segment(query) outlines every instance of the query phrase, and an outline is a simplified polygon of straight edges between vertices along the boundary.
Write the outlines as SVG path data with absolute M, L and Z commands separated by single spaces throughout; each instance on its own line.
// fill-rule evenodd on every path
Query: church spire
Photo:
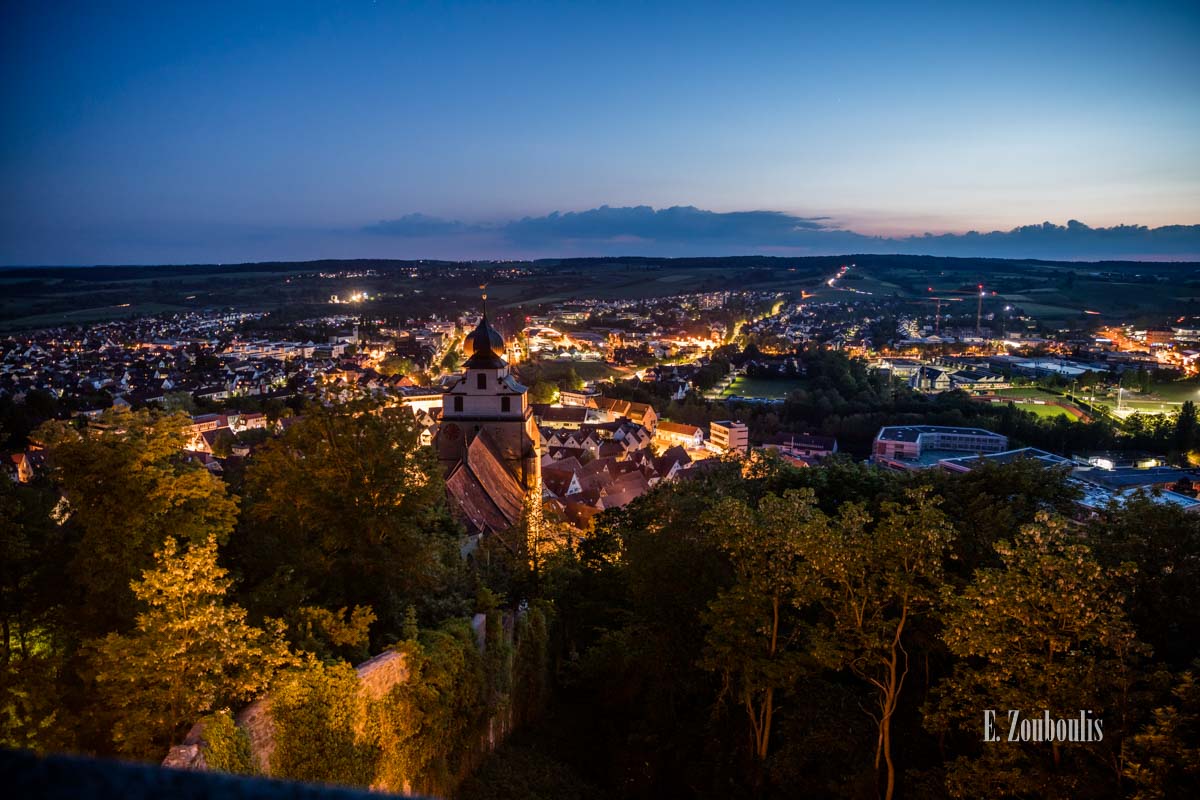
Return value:
M 482 291 L 483 312 L 478 324 L 474 330 L 465 337 L 464 350 L 468 358 L 466 365 L 469 368 L 502 368 L 506 365 L 502 357 L 505 350 L 504 338 L 488 321 L 486 306 L 487 293 Z M 486 289 L 486 285 L 481 285 L 480 290 Z

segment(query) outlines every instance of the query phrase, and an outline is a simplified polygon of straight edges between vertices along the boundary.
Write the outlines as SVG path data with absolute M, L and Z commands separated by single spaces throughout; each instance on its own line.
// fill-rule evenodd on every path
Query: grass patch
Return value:
M 1077 415 L 1062 406 L 1046 404 L 1015 402 L 1014 404 L 1019 410 L 1031 412 L 1039 417 L 1046 418 L 1067 417 L 1071 419 L 1077 419 Z
M 523 383 L 530 386 L 534 382 L 542 380 L 557 382 L 565 379 L 573 369 L 584 381 L 600 381 L 627 376 L 627 372 L 601 361 L 579 361 L 567 359 L 527 361 L 516 366 L 517 372 Z
M 1158 383 L 1152 384 L 1150 394 L 1167 402 L 1181 403 L 1191 399 L 1193 402 L 1200 401 L 1200 378 L 1191 380 L 1177 381 L 1166 383 Z
M 1136 411 L 1148 414 L 1171 414 L 1179 411 L 1182 403 L 1190 400 L 1194 402 L 1200 401 L 1200 380 L 1193 379 L 1189 380 L 1152 384 L 1148 393 L 1125 391 L 1120 403 L 1121 410 L 1125 413 Z M 1118 410 L 1118 396 L 1114 394 L 1096 398 L 1095 404 L 1114 411 Z
M 0 320 L 0 330 L 17 330 L 38 327 L 52 327 L 61 325 L 80 324 L 109 321 L 163 313 L 173 313 L 187 310 L 185 307 L 158 303 L 132 304 L 128 307 L 91 307 L 71 311 L 51 312 Z
M 737 377 L 721 396 L 727 397 L 736 395 L 749 398 L 772 399 L 785 398 L 792 392 L 805 386 L 804 379 L 770 379 Z

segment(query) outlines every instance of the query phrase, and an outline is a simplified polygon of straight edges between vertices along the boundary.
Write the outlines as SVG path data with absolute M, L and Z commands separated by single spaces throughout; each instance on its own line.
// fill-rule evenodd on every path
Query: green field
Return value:
M 1017 388 L 997 390 L 994 394 L 1010 400 L 1018 409 L 1030 412 L 1042 418 L 1066 417 L 1072 419 L 1077 419 L 1082 410 L 1078 414 L 1058 405 L 1049 405 L 1056 402 L 1069 403 L 1068 398 L 1044 390 L 1036 387 L 1021 387 Z M 1031 402 L 1042 399 L 1043 403 Z
M 1123 413 L 1140 412 L 1146 414 L 1171 414 L 1178 411 L 1183 402 L 1190 400 L 1194 402 L 1200 401 L 1200 379 L 1151 384 L 1149 393 L 1125 391 L 1120 403 Z M 1105 406 L 1116 413 L 1118 405 L 1118 399 L 1115 393 L 1110 396 L 1098 397 L 1094 400 L 1097 406 Z
M 516 367 L 521 380 L 528 385 L 541 380 L 557 382 L 566 378 L 572 369 L 585 381 L 602 381 L 626 376 L 626 372 L 603 362 L 593 361 L 579 361 L 567 359 L 556 359 L 524 362 Z
M 1168 383 L 1159 383 L 1151 384 L 1151 394 L 1164 401 L 1181 403 L 1188 400 L 1200 401 L 1200 379 L 1193 379 L 1184 381 L 1176 381 Z
M 722 397 L 737 396 L 766 399 L 774 399 L 787 397 L 790 393 L 804 386 L 804 381 L 800 379 L 768 379 L 737 377 L 722 394 Z
M 1053 418 L 1062 416 L 1073 419 L 1077 416 L 1061 406 L 1053 405 L 1019 402 L 1013 404 L 1021 410 L 1030 412 L 1040 417 L 1047 418 Z
M 126 307 L 108 306 L 98 307 L 92 306 L 54 313 L 35 314 L 0 320 L 0 330 L 16 330 L 40 327 L 52 327 L 62 325 L 102 322 L 163 313 L 175 313 L 188 310 L 182 306 L 157 303 L 144 303 Z
M 627 373 L 606 363 L 597 361 L 557 361 L 544 362 L 562 370 L 564 374 L 573 367 L 578 375 L 585 380 L 604 380 L 615 377 L 624 377 Z

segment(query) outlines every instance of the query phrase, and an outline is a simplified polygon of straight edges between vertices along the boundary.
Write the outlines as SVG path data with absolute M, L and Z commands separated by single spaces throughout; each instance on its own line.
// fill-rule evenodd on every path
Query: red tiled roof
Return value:
M 524 492 L 520 484 L 505 466 L 487 432 L 483 431 L 476 436 L 468 447 L 465 459 L 452 469 L 446 480 L 447 491 L 467 521 L 478 530 L 495 532 L 507 529 L 520 519 L 524 501 Z

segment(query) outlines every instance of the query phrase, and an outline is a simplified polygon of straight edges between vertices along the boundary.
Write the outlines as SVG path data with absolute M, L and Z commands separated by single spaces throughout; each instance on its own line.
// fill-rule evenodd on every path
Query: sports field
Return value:
M 1200 402 L 1200 380 L 1190 380 L 1155 383 L 1151 384 L 1147 393 L 1125 390 L 1118 399 L 1117 392 L 1096 397 L 1096 405 L 1105 407 L 1118 416 L 1123 417 L 1136 412 L 1144 414 L 1173 414 L 1178 412 L 1183 402 L 1187 401 Z
M 1020 387 L 1017 388 L 997 390 L 994 395 L 1013 403 L 1018 408 L 1044 418 L 1066 417 L 1075 420 L 1081 419 L 1085 414 L 1070 402 L 1068 398 L 1036 387 Z

